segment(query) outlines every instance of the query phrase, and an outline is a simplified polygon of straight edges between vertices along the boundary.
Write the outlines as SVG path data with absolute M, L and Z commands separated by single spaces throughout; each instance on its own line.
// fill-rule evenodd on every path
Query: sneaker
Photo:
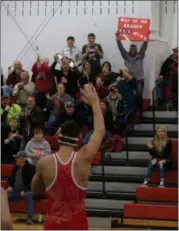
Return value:
M 145 179 L 143 183 L 144 186 L 148 186 L 149 180 L 147 179 Z
M 32 219 L 33 218 L 28 218 L 26 222 L 28 225 L 33 225 L 34 223 Z
M 161 179 L 159 186 L 160 187 L 165 187 L 164 181 L 162 180 Z

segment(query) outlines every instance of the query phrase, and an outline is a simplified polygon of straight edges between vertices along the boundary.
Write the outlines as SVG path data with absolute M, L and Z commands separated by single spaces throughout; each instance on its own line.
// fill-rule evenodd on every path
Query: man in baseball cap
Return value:
M 7 184 L 7 190 L 8 200 L 16 200 L 25 199 L 26 201 L 27 207 L 26 205 L 27 211 L 27 224 L 31 225 L 33 222 L 32 218 L 34 214 L 33 207 L 33 197 L 31 191 L 31 182 L 33 177 L 35 173 L 35 169 L 34 166 L 30 165 L 27 160 L 27 153 L 24 151 L 20 151 L 15 155 L 12 156 L 15 158 L 15 163 L 10 176 L 8 179 Z

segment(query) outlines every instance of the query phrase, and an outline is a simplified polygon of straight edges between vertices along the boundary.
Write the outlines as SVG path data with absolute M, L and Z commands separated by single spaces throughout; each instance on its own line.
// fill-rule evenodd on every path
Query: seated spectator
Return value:
M 10 124 L 9 126 L 3 125 L 1 127 L 1 142 L 2 140 L 1 147 L 2 161 L 4 164 L 7 163 L 13 163 L 14 161 L 13 155 L 19 151 L 21 146 L 22 136 L 21 137 L 21 132 L 18 126 L 18 122 L 16 118 L 16 117 L 10 119 L 9 125 Z
M 3 95 L 7 97 L 11 97 L 12 95 L 13 90 L 12 87 L 9 86 L 4 84 L 4 77 L 3 72 L 1 67 L 1 97 Z
M 21 111 L 21 107 L 17 104 L 11 104 L 10 102 L 10 98 L 5 96 L 2 96 L 1 103 L 1 110 L 0 108 L 1 112 L 0 111 L 1 115 L 1 123 L 8 125 L 9 125 L 9 122 L 12 117 L 14 118 L 14 117 L 18 120 L 20 119 Z
M 171 161 L 172 146 L 172 142 L 170 138 L 168 137 L 167 132 L 167 128 L 163 126 L 158 126 L 156 130 L 156 135 L 152 141 L 147 144 L 147 146 L 149 150 L 150 155 L 152 156 L 152 160 L 149 163 L 147 174 L 145 179 L 143 185 L 148 185 L 148 184 L 153 173 L 154 167 L 157 166 L 159 170 L 160 176 L 160 186 L 163 187 L 164 187 L 165 172 L 165 164 L 169 161 Z
M 33 222 L 32 218 L 34 214 L 33 207 L 33 197 L 31 191 L 31 182 L 33 177 L 35 173 L 35 170 L 33 166 L 32 166 L 26 161 L 27 157 L 25 152 L 21 151 L 16 155 L 14 156 L 15 158 L 15 163 L 10 176 L 7 183 L 8 184 L 7 191 L 8 195 L 8 199 L 9 201 L 14 200 L 19 200 L 23 198 L 26 200 L 27 218 L 27 224 L 31 225 L 34 223 Z
M 70 101 L 65 103 L 64 110 L 60 111 L 57 116 L 57 126 L 58 128 L 61 127 L 62 124 L 71 120 L 73 120 L 77 123 L 80 128 L 82 128 L 82 126 L 87 124 L 88 122 L 88 118 L 86 114 L 83 110 L 79 109 L 81 108 L 81 105 L 77 104 L 77 107 L 74 103 Z
M 23 139 L 26 144 L 31 138 L 32 138 L 35 126 L 36 127 L 44 128 L 44 121 L 43 114 L 39 107 L 36 106 L 35 99 L 33 96 L 29 96 L 27 100 L 27 105 L 23 110 L 21 117 L 21 126 L 23 130 Z
M 104 62 L 102 65 L 102 69 L 101 78 L 104 83 L 105 86 L 109 86 L 111 84 L 117 80 L 115 79 L 119 76 L 118 75 L 117 73 L 113 73 L 111 69 L 111 63 L 109 62 Z
M 47 127 L 51 128 L 53 126 L 56 124 L 56 116 L 60 109 L 63 109 L 66 102 L 73 101 L 72 97 L 69 95 L 65 93 L 65 85 L 63 83 L 59 83 L 57 86 L 57 93 L 49 98 L 49 95 L 48 97 L 49 99 L 47 103 L 47 107 L 48 109 L 51 113 L 50 117 L 47 123 Z
M 77 85 L 78 80 L 79 76 L 79 73 L 75 70 L 71 70 L 68 64 L 63 62 L 62 61 L 61 67 L 61 71 L 57 70 L 55 70 L 55 74 L 57 79 L 57 83 L 61 83 L 65 84 L 66 89 L 66 93 L 68 94 L 75 99 L 76 99 Z M 52 66 L 51 69 L 53 69 Z
M 89 34 L 88 35 L 88 44 L 84 45 L 82 48 L 82 55 L 83 60 L 89 61 L 91 64 L 91 72 L 93 76 L 96 76 L 100 74 L 101 72 L 101 64 L 100 59 L 104 58 L 103 57 L 103 50 L 101 45 L 96 43 L 95 42 L 96 38 L 95 34 L 91 33 Z
M 113 116 L 113 120 L 117 126 L 117 130 L 121 135 L 123 131 L 124 120 L 127 114 L 129 110 L 128 105 L 126 101 L 123 96 L 119 93 L 116 87 L 111 87 L 109 93 L 109 94 L 106 98 L 106 100 L 109 104 L 111 108 Z
M 104 87 L 104 83 L 101 79 L 101 77 L 97 77 L 96 81 L 95 86 L 96 91 L 100 99 L 104 99 L 107 95 L 108 97 L 109 91 L 108 89 L 105 85 Z
M 96 78 L 96 76 L 92 74 L 91 67 L 91 65 L 89 61 L 84 61 L 83 63 L 81 76 L 79 80 L 79 86 L 82 87 L 86 84 L 88 83 L 92 83 L 95 84 Z
M 19 83 L 15 85 L 13 92 L 13 96 L 17 97 L 16 98 L 17 105 L 18 103 L 22 108 L 26 106 L 27 100 L 27 98 L 33 94 L 35 90 L 35 85 L 34 83 L 29 81 L 29 73 L 27 72 L 21 72 L 21 82 L 19 82 Z
M 23 72 L 24 71 L 22 67 L 22 65 L 20 61 L 15 61 L 12 69 L 9 71 L 7 79 L 6 84 L 11 87 L 14 88 L 14 87 L 17 83 L 21 82 L 21 78 L 20 76 L 21 72 Z
M 114 131 L 114 125 L 112 113 L 109 105 L 105 100 L 101 100 L 100 103 L 100 104 L 104 117 L 105 129 L 106 127 L 105 135 L 103 141 L 108 140 L 110 138 Z M 91 121 L 91 127 L 90 125 L 89 130 L 86 135 L 83 139 L 83 144 L 87 144 L 93 132 L 93 121 Z
M 51 148 L 49 144 L 44 138 L 43 130 L 41 128 L 38 128 L 34 129 L 34 135 L 32 139 L 28 142 L 25 148 L 26 154 L 27 152 L 28 161 L 31 165 L 36 166 L 37 161 L 41 158 L 47 155 L 51 154 Z

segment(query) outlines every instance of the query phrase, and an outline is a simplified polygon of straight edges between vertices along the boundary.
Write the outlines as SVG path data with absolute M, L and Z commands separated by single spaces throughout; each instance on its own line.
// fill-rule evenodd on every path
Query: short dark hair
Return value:
M 66 137 L 77 138 L 79 135 L 81 130 L 80 129 L 77 123 L 73 120 L 72 120 L 70 121 L 69 121 L 65 123 L 61 126 L 61 135 L 65 136 Z
M 90 37 L 96 38 L 95 34 L 93 33 L 89 33 L 88 35 L 88 39 Z
M 130 47 L 134 47 L 136 48 L 138 47 L 134 44 L 131 44 Z
M 42 128 L 35 128 L 34 130 L 34 134 L 39 133 L 45 134 L 44 133 L 44 132 Z
M 67 41 L 71 40 L 74 41 L 75 41 L 75 38 L 73 36 L 69 36 L 68 38 L 67 36 Z

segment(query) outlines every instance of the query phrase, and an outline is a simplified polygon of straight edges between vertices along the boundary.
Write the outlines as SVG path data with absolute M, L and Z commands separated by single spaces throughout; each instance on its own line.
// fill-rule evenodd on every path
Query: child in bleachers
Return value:
M 37 128 L 35 129 L 34 130 L 34 135 L 32 139 L 28 142 L 25 149 L 26 153 L 27 153 L 28 161 L 31 165 L 36 166 L 37 161 L 44 156 L 51 154 L 51 148 L 49 144 L 44 138 L 43 130 L 41 128 Z
M 165 169 L 165 164 L 169 161 L 171 161 L 172 146 L 172 142 L 170 138 L 168 137 L 167 132 L 167 128 L 164 126 L 158 126 L 156 131 L 156 135 L 152 141 L 146 144 L 149 150 L 150 155 L 152 156 L 152 160 L 149 163 L 146 178 L 144 181 L 143 185 L 147 185 L 148 184 L 153 173 L 154 168 L 156 165 L 159 169 L 160 177 L 160 187 L 164 187 Z
M 2 145 L 2 162 L 5 163 L 11 163 L 14 161 L 13 154 L 16 154 L 20 149 L 22 138 L 21 132 L 18 126 L 18 121 L 16 117 L 12 117 L 9 122 L 9 126 L 3 125 L 2 126 L 2 133 L 1 137 Z

